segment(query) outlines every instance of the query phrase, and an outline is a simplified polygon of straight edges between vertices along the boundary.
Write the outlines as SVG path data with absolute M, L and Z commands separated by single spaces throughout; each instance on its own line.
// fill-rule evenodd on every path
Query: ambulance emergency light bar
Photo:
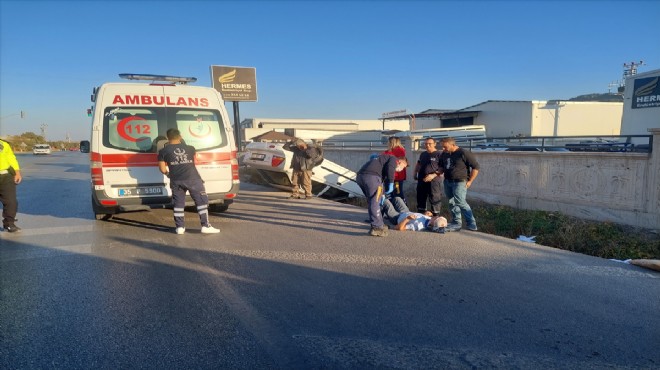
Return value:
M 163 81 L 173 83 L 185 84 L 198 81 L 196 77 L 187 77 L 169 76 L 163 75 L 141 74 L 119 74 L 120 78 L 131 80 L 141 80 L 154 81 Z

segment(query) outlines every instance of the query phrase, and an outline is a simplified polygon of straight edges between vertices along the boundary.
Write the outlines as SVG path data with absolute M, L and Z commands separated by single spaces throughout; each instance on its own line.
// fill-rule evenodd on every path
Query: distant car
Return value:
M 79 149 L 77 148 L 69 148 L 69 151 L 79 151 Z
M 507 148 L 506 147 L 505 151 L 516 151 L 535 152 L 540 152 L 542 151 L 541 148 L 533 146 L 512 146 Z
M 472 150 L 477 152 L 480 151 L 506 151 L 509 146 L 505 144 L 501 143 L 487 143 L 483 144 L 479 144 L 473 147 Z
M 33 154 L 36 155 L 47 155 L 51 154 L 51 149 L 50 145 L 46 144 L 35 144 L 33 147 Z
M 506 151 L 516 151 L 537 152 L 569 152 L 569 150 L 563 147 L 547 147 L 527 146 L 514 146 L 507 148 Z
M 569 152 L 571 151 L 564 147 L 545 147 L 544 146 L 543 151 L 548 152 Z

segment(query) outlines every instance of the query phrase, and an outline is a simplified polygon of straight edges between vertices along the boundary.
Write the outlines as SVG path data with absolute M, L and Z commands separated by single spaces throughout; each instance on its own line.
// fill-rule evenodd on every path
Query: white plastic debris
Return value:
M 534 238 L 537 236 L 532 236 L 528 237 L 523 235 L 519 235 L 519 238 L 518 236 L 517 240 L 526 242 L 535 243 L 535 242 Z
M 613 261 L 623 263 L 630 264 L 631 259 L 624 260 L 610 259 L 610 261 Z

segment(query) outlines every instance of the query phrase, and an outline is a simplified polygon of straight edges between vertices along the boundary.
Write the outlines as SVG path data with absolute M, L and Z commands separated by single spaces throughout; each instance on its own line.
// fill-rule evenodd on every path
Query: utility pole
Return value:
M 46 130 L 48 126 L 48 125 L 44 123 L 40 125 L 41 133 L 42 138 L 43 136 L 44 141 L 47 141 L 46 136 Z

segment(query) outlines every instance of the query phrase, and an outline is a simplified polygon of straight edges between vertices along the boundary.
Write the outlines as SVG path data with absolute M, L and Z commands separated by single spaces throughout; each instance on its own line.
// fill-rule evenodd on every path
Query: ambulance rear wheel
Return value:
M 212 204 L 210 205 L 209 206 L 209 211 L 215 213 L 222 213 L 228 210 L 229 206 L 230 205 L 224 204 Z
M 96 213 L 95 215 L 95 219 L 97 220 L 101 220 L 105 221 L 109 220 L 112 216 L 112 214 L 100 214 Z

